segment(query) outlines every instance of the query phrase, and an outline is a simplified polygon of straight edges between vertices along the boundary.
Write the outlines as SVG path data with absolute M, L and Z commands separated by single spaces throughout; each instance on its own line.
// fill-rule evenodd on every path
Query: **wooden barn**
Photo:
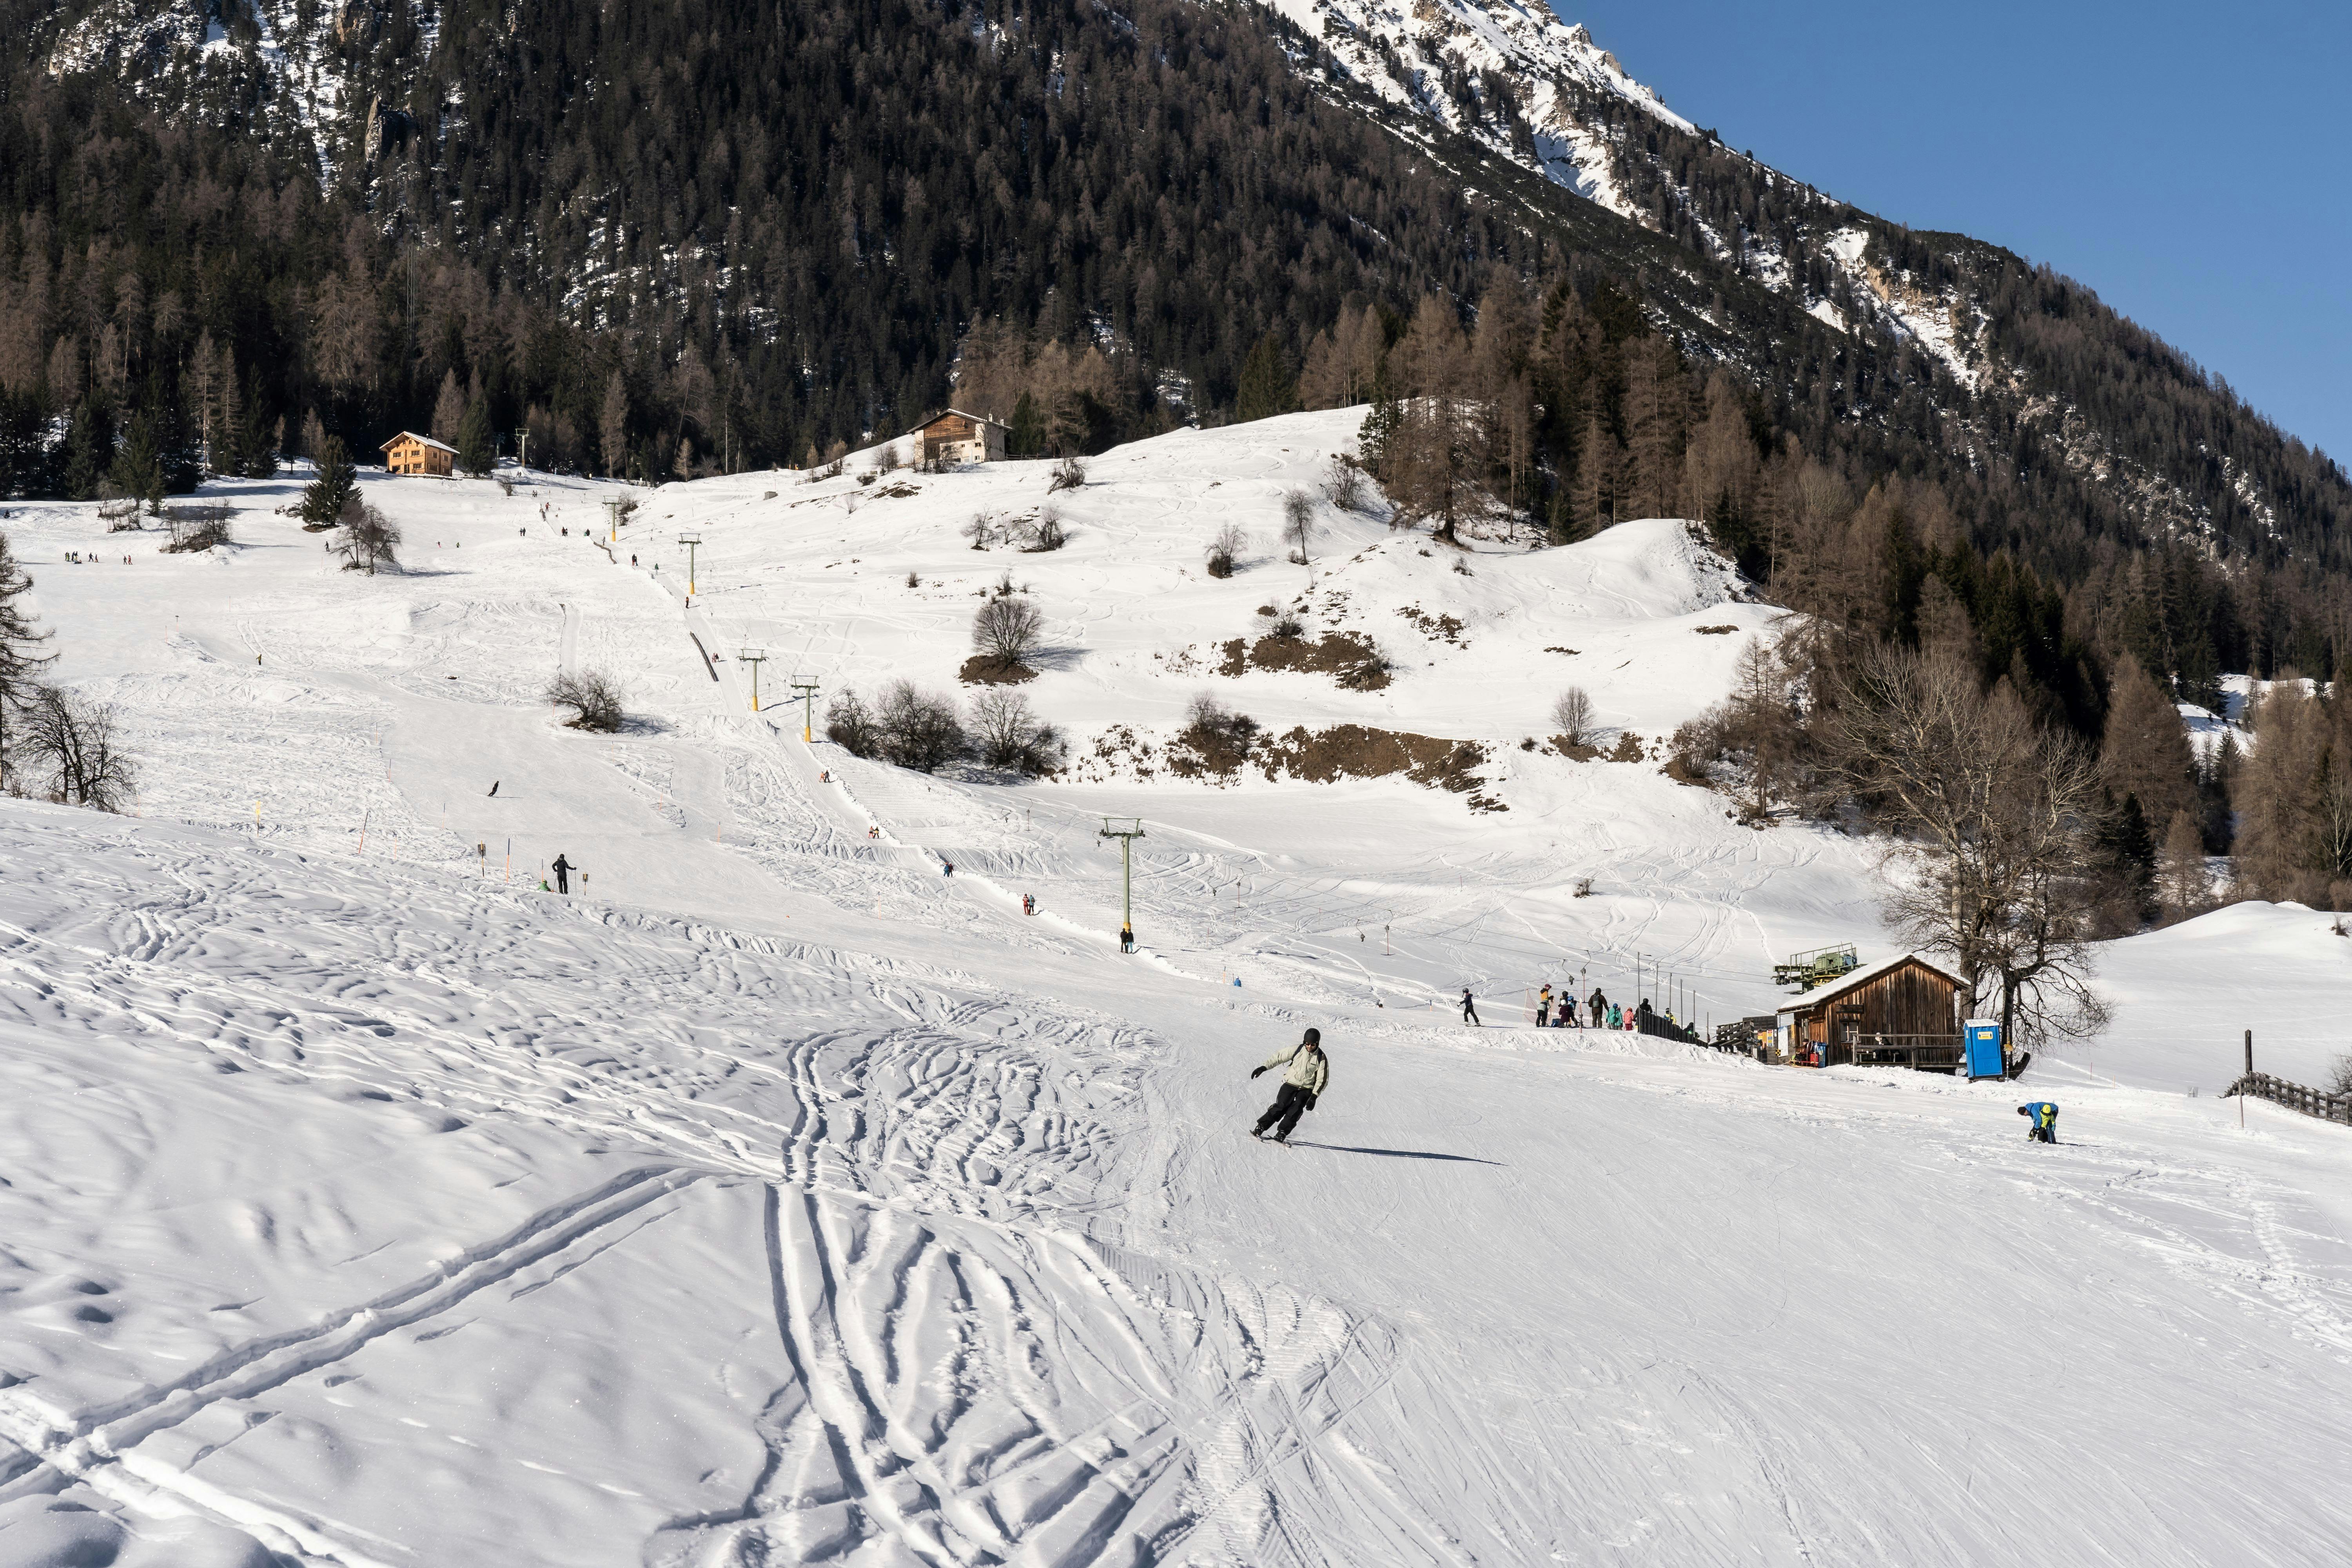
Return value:
M 1784 1059 L 1801 1065 L 1822 1066 L 1859 1063 L 1897 1064 L 1930 1070 L 1952 1071 L 1961 1061 L 1962 1035 L 1958 1001 L 1964 984 L 1959 977 L 1910 952 L 1858 968 L 1793 997 L 1776 1011 Z
M 430 437 L 404 431 L 382 445 L 388 471 L 396 475 L 421 475 L 447 478 L 453 475 L 456 448 Z
M 1007 452 L 1008 426 L 991 419 L 951 408 L 928 421 L 912 433 L 921 440 L 921 458 L 926 461 L 944 458 L 950 461 L 980 462 L 1003 459 Z

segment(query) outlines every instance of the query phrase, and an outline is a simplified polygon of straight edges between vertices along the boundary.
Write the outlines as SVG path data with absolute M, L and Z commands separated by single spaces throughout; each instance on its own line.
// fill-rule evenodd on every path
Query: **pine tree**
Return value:
M 33 584 L 13 555 L 6 534 L 0 531 L 0 726 L 4 728 L 8 712 L 24 700 L 37 668 L 48 659 L 34 651 L 47 635 L 35 629 L 21 600 Z M 5 784 L 6 734 L 0 727 L 0 784 Z
M 619 475 L 629 454 L 626 430 L 629 410 L 629 403 L 625 383 L 621 372 L 615 368 L 608 379 L 599 421 L 600 446 L 605 474 L 609 477 Z
M 487 402 L 478 398 L 468 404 L 458 431 L 457 464 L 462 471 L 478 478 L 488 474 L 494 467 L 495 456 Z
M 1370 405 L 1359 431 L 1359 458 L 1363 468 L 1385 482 L 1389 471 L 1391 447 L 1402 419 L 1402 410 L 1395 390 L 1387 357 L 1383 357 L 1373 374 L 1370 388 Z
M 1020 395 L 1013 412 L 1008 428 L 1008 456 L 1022 458 L 1040 456 L 1045 442 L 1045 422 L 1034 398 L 1025 388 Z
M 1280 342 L 1273 332 L 1262 336 L 1244 363 L 1236 394 L 1235 418 L 1241 422 L 1250 422 L 1296 411 L 1298 406 L 1298 382 L 1289 370 Z
M 357 493 L 357 470 L 348 459 L 340 437 L 323 435 L 315 456 L 317 477 L 306 487 L 298 511 L 308 528 L 314 531 L 332 527 L 340 521 L 346 503 Z
M 117 495 L 142 500 L 148 506 L 150 516 L 161 516 L 165 482 L 156 416 L 151 410 L 142 410 L 132 418 L 125 441 L 117 450 L 107 475 L 107 483 Z
M 110 443 L 105 435 L 102 414 L 87 399 L 75 405 L 67 440 L 62 489 L 67 499 L 81 502 L 94 499 L 101 474 L 108 465 Z
M 282 417 L 273 430 L 263 428 L 259 397 L 248 395 L 245 401 L 244 426 L 239 437 L 241 461 L 239 471 L 244 478 L 259 479 L 272 478 L 278 470 L 278 443 L 283 424 Z

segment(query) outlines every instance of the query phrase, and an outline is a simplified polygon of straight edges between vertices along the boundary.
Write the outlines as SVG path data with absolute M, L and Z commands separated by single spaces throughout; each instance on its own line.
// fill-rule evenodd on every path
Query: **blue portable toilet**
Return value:
M 2001 1026 L 1997 1020 L 1969 1019 L 1963 1025 L 1967 1077 L 1972 1081 L 1981 1079 L 2002 1079 L 2006 1071 L 2001 1036 Z

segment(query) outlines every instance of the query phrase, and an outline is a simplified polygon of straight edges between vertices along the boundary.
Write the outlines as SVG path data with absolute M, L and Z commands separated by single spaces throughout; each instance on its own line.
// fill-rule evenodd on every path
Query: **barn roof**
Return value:
M 387 450 L 404 439 L 415 441 L 425 447 L 454 454 L 457 451 L 455 447 L 428 437 L 404 430 L 381 445 L 379 450 Z
M 1915 963 L 1959 987 L 1965 983 L 1951 972 L 1907 952 L 1859 968 L 1781 1003 L 1775 1012 L 1784 1015 L 1813 1008 L 1844 993 L 1866 984 L 1908 963 Z

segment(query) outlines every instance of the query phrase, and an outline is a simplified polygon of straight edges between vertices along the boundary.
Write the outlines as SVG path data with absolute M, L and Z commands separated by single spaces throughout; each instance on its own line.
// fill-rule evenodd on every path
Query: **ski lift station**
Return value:
M 1900 1065 L 1927 1070 L 1951 1072 L 1960 1066 L 1963 1040 L 1958 1005 L 1961 979 L 1911 952 L 1849 970 L 1787 1001 L 1777 1011 L 1777 1042 L 1784 1061 L 1809 1066 L 1855 1064 Z

